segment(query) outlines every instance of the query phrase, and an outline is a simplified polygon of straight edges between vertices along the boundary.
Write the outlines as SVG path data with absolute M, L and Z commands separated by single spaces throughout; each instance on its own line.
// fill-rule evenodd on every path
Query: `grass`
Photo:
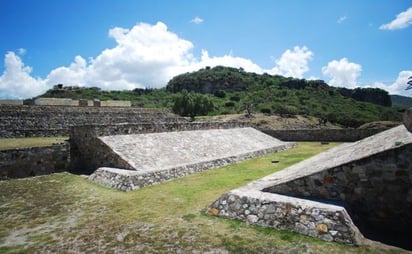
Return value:
M 97 185 L 80 176 L 62 173 L 47 176 L 23 179 L 0 181 L 0 253 L 57 253 L 61 252 L 82 253 L 233 253 L 383 253 L 389 250 L 378 246 L 370 246 L 356 247 L 327 242 L 289 232 L 272 229 L 249 226 L 242 222 L 210 216 L 205 213 L 207 207 L 223 193 L 286 167 L 320 152 L 328 149 L 337 144 L 322 145 L 318 143 L 300 143 L 299 147 L 232 165 L 195 174 L 187 177 L 129 192 L 122 192 Z M 280 160 L 276 165 L 271 163 L 272 159 Z
M 61 143 L 68 139 L 68 137 L 42 137 L 40 138 L 37 137 L 33 138 L 0 138 L 0 151 L 5 150 L 21 148 L 40 147 L 49 146 L 53 144 L 60 143 Z

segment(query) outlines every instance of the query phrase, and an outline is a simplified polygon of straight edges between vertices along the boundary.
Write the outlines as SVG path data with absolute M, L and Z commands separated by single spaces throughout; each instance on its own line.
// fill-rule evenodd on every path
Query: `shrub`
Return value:
M 230 100 L 233 101 L 239 102 L 240 101 L 240 97 L 238 96 L 232 96 L 231 95 Z
M 231 101 L 225 103 L 225 107 L 234 107 L 235 105 L 235 103 Z
M 226 92 L 222 90 L 218 90 L 214 92 L 214 96 L 220 98 L 225 98 L 226 96 Z
M 263 108 L 259 111 L 261 111 L 261 113 L 267 114 L 271 114 L 271 110 L 268 108 Z

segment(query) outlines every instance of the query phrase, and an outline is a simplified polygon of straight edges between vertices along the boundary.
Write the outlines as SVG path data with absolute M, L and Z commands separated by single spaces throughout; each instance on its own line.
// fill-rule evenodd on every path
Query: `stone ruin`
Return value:
M 283 170 L 226 193 L 209 206 L 209 214 L 242 220 L 249 224 L 292 231 L 330 241 L 353 244 L 362 244 L 367 238 L 381 241 L 412 250 L 408 229 L 412 226 L 412 133 L 412 109 L 405 114 L 405 124 L 353 143 L 344 144 Z M 240 123 L 189 123 L 163 112 L 154 112 L 131 108 L 122 110 L 94 108 L 3 106 L 0 137 L 27 135 L 33 131 L 34 136 L 44 129 L 48 132 L 39 136 L 51 133 L 67 133 L 65 128 L 70 128 L 70 157 L 70 168 L 90 173 L 91 180 L 109 187 L 127 191 L 212 168 L 296 146 L 294 142 L 284 142 Z M 285 133 L 290 137 L 296 137 L 296 133 Z M 109 124 L 112 122 L 123 122 L 123 124 Z M 15 125 L 20 126 L 16 133 Z
M 412 225 L 412 133 L 412 113 L 410 109 L 405 116 L 405 124 L 353 143 L 346 143 L 287 168 L 224 194 L 211 205 L 208 210 L 210 214 L 223 217 L 241 220 L 249 224 L 292 231 L 330 241 L 359 245 L 370 239 L 412 250 L 412 244 L 410 240 L 410 229 Z
M 289 142 L 284 142 L 269 136 L 252 128 L 234 123 L 221 124 L 217 123 L 182 123 L 173 125 L 169 124 L 161 125 L 134 125 L 94 126 L 88 126 L 77 128 L 73 128 L 71 138 L 73 147 L 77 147 L 78 151 L 79 163 L 94 172 L 90 175 L 89 179 L 105 186 L 125 191 L 139 189 L 146 186 L 195 173 L 212 168 L 220 167 L 225 165 L 293 147 L 297 143 Z

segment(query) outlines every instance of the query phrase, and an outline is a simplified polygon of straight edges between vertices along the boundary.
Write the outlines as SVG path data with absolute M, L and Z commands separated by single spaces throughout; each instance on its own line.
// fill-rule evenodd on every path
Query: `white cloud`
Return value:
M 380 26 L 380 29 L 385 30 L 389 30 L 402 29 L 407 27 L 412 24 L 412 6 L 405 11 L 398 14 L 395 19 L 390 22 L 391 23 L 384 24 Z
M 350 88 L 354 88 L 357 84 L 357 79 L 360 75 L 362 70 L 362 66 L 356 63 L 349 62 L 347 58 L 343 58 L 338 61 L 334 60 L 328 63 L 327 66 L 322 67 L 322 71 L 324 75 L 331 78 L 328 83 L 333 86 L 345 87 Z
M 197 16 L 191 20 L 190 23 L 199 24 L 203 23 L 205 21 L 203 19 Z
M 272 74 L 277 74 L 281 75 L 294 77 L 298 78 L 302 78 L 304 73 L 306 73 L 309 69 L 308 65 L 308 61 L 312 59 L 314 54 L 305 46 L 302 47 L 296 46 L 292 50 L 288 49 L 282 55 L 276 62 L 276 66 L 270 70 L 266 70 L 267 73 Z
M 404 70 L 406 71 L 401 71 L 398 75 L 396 81 L 391 84 L 385 84 L 381 82 L 375 82 L 372 86 L 377 87 L 386 90 L 391 94 L 395 94 L 405 96 L 412 96 L 412 90 L 405 90 L 407 86 L 408 78 L 412 76 L 412 70 Z
M 19 48 L 18 50 L 18 54 L 21 55 L 25 55 L 26 51 L 27 50 L 23 48 Z
M 347 20 L 347 16 L 343 16 L 339 17 L 339 19 L 337 21 L 337 23 L 341 24 L 342 23 L 346 20 Z
M 0 79 L 0 97 L 15 98 L 26 98 L 36 96 L 58 84 L 84 86 L 95 86 L 107 90 L 120 90 L 149 87 L 154 88 L 164 87 L 173 76 L 183 73 L 200 69 L 208 66 L 213 67 L 219 65 L 242 68 L 246 71 L 260 73 L 266 72 L 301 78 L 309 70 L 308 62 L 314 54 L 306 47 L 296 47 L 286 50 L 276 62 L 276 66 L 269 70 L 265 70 L 249 59 L 235 56 L 231 53 L 221 56 L 210 56 L 207 50 L 203 50 L 199 59 L 192 55 L 193 43 L 179 37 L 174 33 L 169 31 L 165 24 L 159 22 L 153 25 L 143 23 L 137 24 L 130 29 L 116 27 L 109 30 L 108 35 L 116 41 L 116 46 L 104 50 L 94 58 L 86 60 L 81 56 L 76 56 L 70 66 L 61 66 L 52 70 L 45 78 L 35 78 L 31 76 L 31 67 L 25 66 L 20 56 L 13 52 L 5 54 L 5 70 Z M 21 49 L 19 53 L 25 53 Z
M 19 56 L 18 56 L 13 52 L 8 52 L 5 56 L 4 63 L 5 69 L 4 73 L 0 77 L 0 98 L 25 98 L 34 96 L 38 94 L 47 90 L 47 86 L 43 80 L 34 78 L 30 75 L 32 68 L 24 65 Z

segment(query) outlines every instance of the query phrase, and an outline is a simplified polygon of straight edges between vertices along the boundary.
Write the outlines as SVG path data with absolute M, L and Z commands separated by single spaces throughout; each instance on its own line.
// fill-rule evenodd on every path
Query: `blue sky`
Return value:
M 412 96 L 412 91 L 405 91 L 407 78 L 412 75 L 411 47 L 412 35 L 412 0 L 398 0 L 363 1 L 355 0 L 297 0 L 293 1 L 279 0 L 206 0 L 202 1 L 132 0 L 113 1 L 102 0 L 0 0 L 0 98 L 28 98 L 38 95 L 57 84 L 85 86 L 97 86 L 103 89 L 114 90 L 165 86 L 170 78 L 178 74 L 197 70 L 206 66 L 224 65 L 243 68 L 247 71 L 282 75 L 310 79 L 324 79 L 329 85 L 353 88 L 358 86 L 379 87 L 385 89 L 391 93 Z

